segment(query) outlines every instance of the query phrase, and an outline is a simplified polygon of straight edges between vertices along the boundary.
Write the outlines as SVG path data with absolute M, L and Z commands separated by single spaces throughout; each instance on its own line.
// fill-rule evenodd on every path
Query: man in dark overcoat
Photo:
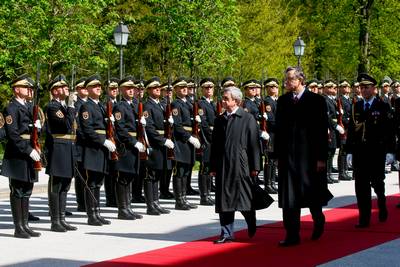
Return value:
M 216 177 L 216 197 L 215 201 L 216 211 L 219 215 L 221 228 L 221 234 L 219 239 L 213 242 L 219 244 L 234 241 L 234 215 L 235 211 L 240 211 L 246 220 L 248 227 L 248 233 L 249 237 L 255 236 L 256 228 L 256 220 L 255 211 L 252 206 L 253 195 L 252 190 L 255 178 L 260 168 L 260 149 L 258 127 L 256 121 L 252 115 L 239 106 L 243 95 L 237 87 L 229 87 L 224 89 L 223 98 L 223 105 L 226 111 L 217 117 L 215 121 L 212 141 L 210 163 L 211 175 Z
M 291 246 L 300 243 L 300 218 L 301 208 L 309 207 L 314 223 L 313 240 L 317 239 L 323 234 L 325 219 L 321 209 L 332 197 L 327 188 L 326 168 L 328 141 L 327 108 L 324 98 L 305 89 L 304 84 L 305 77 L 302 71 L 297 68 L 289 67 L 285 73 L 285 85 L 288 91 L 278 99 L 276 118 L 276 129 L 275 150 L 278 160 L 279 177 L 278 182 L 278 193 L 279 205 L 283 210 L 283 221 L 286 232 L 286 238 L 280 242 L 280 246 Z

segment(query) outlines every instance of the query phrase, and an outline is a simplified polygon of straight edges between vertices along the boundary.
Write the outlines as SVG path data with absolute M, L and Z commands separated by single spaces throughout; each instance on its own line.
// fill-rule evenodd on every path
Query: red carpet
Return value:
M 253 267 L 260 266 L 313 266 L 346 256 L 400 237 L 399 223 L 400 219 L 400 210 L 394 208 L 398 201 L 398 195 L 387 197 L 389 217 L 387 222 L 383 223 L 378 222 L 376 204 L 374 200 L 371 226 L 366 229 L 359 229 L 353 228 L 358 219 L 358 212 L 356 204 L 334 209 L 324 212 L 327 221 L 324 236 L 318 241 L 311 241 L 312 223 L 311 216 L 303 216 L 301 230 L 302 241 L 300 245 L 288 248 L 277 247 L 278 241 L 284 238 L 285 233 L 281 222 L 264 225 L 258 228 L 256 236 L 252 239 L 248 239 L 246 229 L 235 233 L 237 242 L 220 245 L 214 245 L 211 241 L 217 237 L 204 239 L 146 252 L 127 256 L 89 265 L 93 267 L 112 266 L 188 266 L 192 267 L 201 266 L 249 266 Z M 269 212 L 267 210 L 258 212 Z

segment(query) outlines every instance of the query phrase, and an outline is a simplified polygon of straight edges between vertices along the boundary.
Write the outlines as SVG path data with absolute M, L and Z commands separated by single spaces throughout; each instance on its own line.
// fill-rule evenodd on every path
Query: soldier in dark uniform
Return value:
M 214 123 L 216 116 L 216 106 L 213 101 L 214 87 L 214 83 L 212 78 L 205 78 L 200 81 L 200 86 L 202 90 L 203 95 L 199 101 L 199 107 L 203 112 L 203 117 L 207 124 L 203 124 L 202 130 L 203 148 L 203 152 L 200 158 L 199 178 L 200 201 L 200 205 L 213 205 L 214 201 L 210 195 L 211 190 L 212 178 L 209 173 L 210 173 L 210 152 L 212 141 L 212 132 L 214 127 Z
M 317 94 L 319 93 L 318 90 L 318 81 L 315 79 L 311 79 L 313 80 L 309 80 L 306 84 L 307 89 L 312 92 Z
M 391 80 L 386 77 L 382 80 L 381 89 L 381 94 L 380 96 L 382 101 L 391 105 L 390 98 L 390 88 Z
M 363 98 L 361 94 L 361 91 L 360 87 L 359 82 L 356 81 L 352 83 L 352 87 L 353 97 L 352 103 L 354 104 L 360 100 L 364 99 Z
M 387 220 L 388 214 L 386 206 L 385 187 L 385 154 L 386 156 L 386 164 L 392 162 L 394 158 L 393 154 L 394 150 L 394 138 L 393 123 L 390 112 L 390 106 L 374 95 L 376 80 L 367 74 L 360 74 L 357 79 L 360 84 L 362 95 L 364 100 L 356 103 L 353 107 L 352 116 L 350 120 L 347 143 L 348 154 L 347 159 L 348 164 L 353 166 L 355 181 L 355 189 L 359 213 L 359 221 L 356 227 L 359 228 L 369 227 L 371 214 L 371 186 L 377 195 L 379 212 L 379 221 L 383 222 Z
M 159 198 L 164 199 L 174 199 L 174 195 L 169 191 L 170 184 L 172 176 L 172 168 L 170 169 L 166 168 L 164 170 L 162 178 L 160 178 L 160 194 Z M 172 87 L 168 82 L 167 83 L 163 83 L 161 86 L 161 91 L 163 96 L 160 100 L 160 103 L 164 106 L 168 105 L 167 104 L 167 98 L 169 98 L 169 103 L 172 103 L 173 100 L 172 95 L 173 97 Z
M 337 147 L 338 135 L 339 133 L 342 134 L 344 133 L 344 129 L 337 123 L 337 114 L 336 91 L 336 84 L 331 80 L 327 80 L 324 84 L 324 97 L 327 105 L 328 115 L 328 148 L 327 171 L 327 175 L 328 183 L 335 183 L 339 182 L 338 180 L 333 178 L 332 174 L 333 170 L 333 159 Z
M 88 96 L 88 92 L 84 84 L 87 77 L 82 77 L 77 81 L 75 86 L 75 90 L 77 94 L 77 100 L 75 103 L 75 111 L 77 120 L 77 128 L 76 132 L 77 138 L 75 147 L 76 149 L 76 154 L 77 168 L 79 172 L 75 180 L 74 181 L 75 191 L 77 206 L 77 211 L 82 212 L 86 211 L 84 195 L 84 184 L 83 180 L 87 181 L 86 172 L 83 167 L 82 158 L 84 140 L 84 136 L 82 132 L 78 117 L 79 111 L 83 103 L 87 101 Z
M 154 77 L 145 82 L 145 87 L 148 93 L 148 97 L 144 107 L 147 124 L 146 127 L 146 131 L 152 150 L 146 163 L 147 171 L 147 176 L 144 182 L 144 189 L 147 207 L 147 214 L 152 215 L 157 215 L 170 213 L 170 211 L 163 208 L 159 202 L 159 184 L 165 177 L 165 172 L 171 170 L 172 170 L 172 161 L 167 158 L 167 149 L 174 149 L 174 144 L 172 140 L 164 137 L 164 127 L 165 123 L 173 124 L 173 120 L 172 115 L 166 120 L 164 113 L 166 106 L 160 102 L 161 92 L 160 78 Z
M 343 80 L 339 82 L 339 97 L 341 102 L 342 108 L 342 121 L 345 131 L 347 131 L 350 120 L 351 112 L 351 108 L 352 102 L 350 98 L 350 94 L 351 90 L 349 82 L 347 80 Z M 348 173 L 348 168 L 346 162 L 346 152 L 345 148 L 346 140 L 346 134 L 341 135 L 337 135 L 341 138 L 338 139 L 339 147 L 339 152 L 337 160 L 338 169 L 339 173 L 338 180 L 352 180 L 352 177 Z
M 236 84 L 234 78 L 230 76 L 229 76 L 225 78 L 221 81 L 221 86 L 222 88 L 226 88 L 232 86 L 236 86 Z
M 103 183 L 105 174 L 108 173 L 108 163 L 110 156 L 110 152 L 116 151 L 116 146 L 111 140 L 106 138 L 106 120 L 112 118 L 107 118 L 105 109 L 99 99 L 102 91 L 100 77 L 94 74 L 86 80 L 84 85 L 88 91 L 89 98 L 81 107 L 79 113 L 79 118 L 81 130 L 85 141 L 83 145 L 82 163 L 87 175 L 87 182 L 88 188 L 85 188 L 85 196 L 86 210 L 88 218 L 88 224 L 98 226 L 105 224 L 110 224 L 111 222 L 103 218 L 100 214 L 100 189 Z
M 275 78 L 269 78 L 263 83 L 267 90 L 267 95 L 264 100 L 266 112 L 268 117 L 267 122 L 267 127 L 270 138 L 265 149 L 265 158 L 266 164 L 264 164 L 264 187 L 268 193 L 277 193 L 277 188 L 275 184 L 276 180 L 276 176 L 277 162 L 272 155 L 274 151 L 275 129 L 275 120 L 279 90 L 279 81 Z
M 18 238 L 27 238 L 40 236 L 40 234 L 32 230 L 28 225 L 29 207 L 29 199 L 32 193 L 34 183 L 38 181 L 38 173 L 33 166 L 34 161 L 40 161 L 41 157 L 41 151 L 34 150 L 30 144 L 30 136 L 34 122 L 32 120 L 32 114 L 26 102 L 29 97 L 30 90 L 34 85 L 34 81 L 27 75 L 22 75 L 15 79 L 11 85 L 14 93 L 14 97 L 7 106 L 4 113 L 6 125 L 7 140 L 2 167 L 2 175 L 9 178 L 10 188 L 10 203 L 15 229 L 14 236 Z
M 176 98 L 172 103 L 172 111 L 174 122 L 175 154 L 176 163 L 174 168 L 173 181 L 173 188 L 176 202 L 175 209 L 182 210 L 188 210 L 192 208 L 197 208 L 197 206 L 192 204 L 187 201 L 186 196 L 187 181 L 195 162 L 195 149 L 199 149 L 201 146 L 200 141 L 196 137 L 192 136 L 192 128 L 193 124 L 192 119 L 192 113 L 193 105 L 186 99 L 187 93 L 187 83 L 185 78 L 181 77 L 174 81 L 172 85 L 176 93 Z M 200 118 L 195 118 L 199 123 Z
M 134 106 L 132 102 L 134 95 L 134 91 L 137 86 L 135 85 L 133 77 L 129 76 L 119 82 L 119 86 L 122 96 L 121 101 L 114 106 L 115 127 L 117 136 L 120 143 L 119 145 L 124 147 L 125 149 L 124 153 L 119 155 L 119 160 L 116 162 L 114 167 L 116 172 L 116 195 L 118 210 L 118 219 L 130 220 L 141 219 L 142 216 L 133 212 L 130 206 L 131 201 L 130 196 L 130 192 L 131 184 L 134 179 L 138 179 L 140 162 L 139 157 L 139 152 L 144 152 L 145 148 L 143 144 L 136 139 L 137 133 L 137 123 L 138 119 L 137 110 L 137 106 Z M 143 117 L 140 123 L 146 124 Z
M 142 193 L 144 180 L 146 176 L 146 165 L 144 164 L 140 164 L 138 177 L 132 181 L 132 198 L 131 202 L 140 203 L 145 203 L 145 198 L 144 198 Z M 139 79 L 138 79 L 134 81 L 135 86 L 134 89 L 134 97 L 132 101 L 132 103 L 135 108 L 136 113 L 138 109 L 139 97 L 143 103 L 144 92 L 145 88 L 144 87 L 143 80 Z
M 109 207 L 117 207 L 116 194 L 115 196 L 116 186 L 115 179 L 116 179 L 115 175 L 114 164 L 116 162 L 110 161 L 109 164 L 109 173 L 105 175 L 104 185 L 106 201 L 106 206 Z M 108 101 L 111 101 L 113 108 L 117 103 L 117 97 L 119 93 L 118 89 L 118 85 L 119 79 L 115 78 L 111 78 L 107 83 L 108 83 L 107 90 L 107 94 L 105 98 L 105 103 L 104 103 L 106 106 Z
M 68 107 L 66 101 L 69 94 L 69 87 L 64 75 L 58 75 L 49 83 L 49 88 L 52 98 L 45 110 L 47 119 L 46 130 L 46 138 L 45 145 L 47 149 L 47 163 L 46 172 L 49 176 L 48 187 L 48 192 L 49 206 L 51 221 L 51 231 L 60 232 L 65 232 L 68 230 L 78 230 L 65 221 L 67 193 L 71 185 L 71 181 L 74 175 L 75 155 L 75 139 L 76 137 L 74 128 L 76 124 L 75 117 L 75 109 L 72 96 Z

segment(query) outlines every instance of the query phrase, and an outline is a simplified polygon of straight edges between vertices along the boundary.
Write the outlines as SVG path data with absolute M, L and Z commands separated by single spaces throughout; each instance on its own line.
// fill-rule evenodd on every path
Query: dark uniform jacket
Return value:
M 4 117 L 2 113 L 0 113 L 0 141 L 5 139 L 6 137 L 5 121 Z
M 331 98 L 326 95 L 324 95 L 324 96 L 326 103 L 327 109 L 328 119 L 327 119 L 329 127 L 328 142 L 328 148 L 331 149 L 336 149 L 338 146 L 338 133 L 336 129 L 337 125 L 337 105 L 336 100 L 335 100 Z
M 252 191 L 253 180 L 250 176 L 250 171 L 260 171 L 260 157 L 261 153 L 259 143 L 257 123 L 252 115 L 240 108 L 228 118 L 225 113 L 217 117 L 215 121 L 215 127 L 213 133 L 213 139 L 211 151 L 210 171 L 216 173 L 216 202 L 215 206 L 216 212 L 239 211 L 244 211 L 251 210 L 252 206 L 251 204 L 253 196 Z
M 346 147 L 349 154 L 353 154 L 353 170 L 358 172 L 363 170 L 367 172 L 372 176 L 383 179 L 385 176 L 385 157 L 386 153 L 395 153 L 395 139 L 393 123 L 389 104 L 384 102 L 378 98 L 375 97 L 368 112 L 364 110 L 364 101 L 360 101 L 355 104 L 352 119 L 351 117 L 348 133 Z
M 75 153 L 75 131 L 74 127 L 75 123 L 75 108 L 65 107 L 59 102 L 55 100 L 51 100 L 47 106 L 45 111 L 47 120 L 46 123 L 46 139 L 45 144 L 47 151 L 47 162 L 46 173 L 53 176 L 71 178 L 74 176 Z
M 270 140 L 268 141 L 267 152 L 273 152 L 274 150 L 275 131 L 276 125 L 275 120 L 277 105 L 277 100 L 274 100 L 271 96 L 267 96 L 264 101 L 267 115 L 268 116 L 267 125 L 267 129 L 268 133 L 270 136 Z
M 125 151 L 123 155 L 120 155 L 119 160 L 115 164 L 115 170 L 127 173 L 136 174 L 139 172 L 139 152 L 135 146 L 137 142 L 136 135 L 137 137 L 137 116 L 136 107 L 123 98 L 115 105 L 114 110 L 115 124 L 115 128 L 119 144 L 125 147 Z
M 75 107 L 75 112 L 77 127 L 76 131 L 76 135 L 77 135 L 75 148 L 76 152 L 76 160 L 79 162 L 83 161 L 82 160 L 82 156 L 83 150 L 82 146 L 84 143 L 84 136 L 81 130 L 80 121 L 78 118 L 79 112 L 82 105 L 82 104 L 86 102 L 79 97 L 77 97 L 77 100 L 74 105 Z
M 328 128 L 327 107 L 326 102 L 322 96 L 305 90 L 298 102 L 294 103 L 293 98 L 293 94 L 289 92 L 279 97 L 277 106 L 276 121 L 275 156 L 277 156 L 279 172 L 278 187 L 278 192 L 279 206 L 283 208 L 296 208 L 309 207 L 315 205 L 325 205 L 332 197 L 327 188 L 327 178 L 326 170 L 321 172 L 317 172 L 317 161 L 326 161 L 328 154 L 328 143 L 327 132 Z
M 79 118 L 81 129 L 84 139 L 82 159 L 84 169 L 104 173 L 108 173 L 108 166 L 109 152 L 107 148 L 103 145 L 106 139 L 105 131 L 106 129 L 106 115 L 104 106 L 99 102 L 97 105 L 90 97 L 81 107 L 79 113 Z
M 33 149 L 30 144 L 29 136 L 31 133 L 33 124 L 32 117 L 32 113 L 27 104 L 23 105 L 16 100 L 12 99 L 4 112 L 6 124 L 7 141 L 2 167 L 2 175 L 13 179 L 32 183 L 38 181 L 38 177 L 33 168 L 33 161 L 29 156 Z
M 203 148 L 203 152 L 201 160 L 203 162 L 209 162 L 210 160 L 210 152 L 212 140 L 212 134 L 214 127 L 214 123 L 216 116 L 216 106 L 214 102 L 213 101 L 209 102 L 207 101 L 205 97 L 202 97 L 199 101 L 199 107 L 203 111 L 202 120 L 204 119 L 206 123 L 202 123 L 202 130 L 201 135 L 202 133 Z
M 188 142 L 188 141 L 192 134 L 192 113 L 193 105 L 188 101 L 184 102 L 181 98 L 176 98 L 171 104 L 173 117 L 174 121 L 174 128 L 175 154 L 175 160 L 182 163 L 189 164 L 193 165 L 195 161 L 195 150 L 193 145 Z
M 243 102 L 243 109 L 248 112 L 258 121 L 260 120 L 260 117 L 258 117 L 263 115 L 261 114 L 259 114 L 259 109 L 256 101 L 254 99 L 254 101 L 247 97 L 246 96 Z
M 146 124 L 146 131 L 150 144 L 152 148 L 152 152 L 148 159 L 146 163 L 148 167 L 155 170 L 172 169 L 172 164 L 171 160 L 167 160 L 167 148 L 164 146 L 166 139 L 164 136 L 164 126 L 166 121 L 164 118 L 164 113 L 166 105 L 162 103 L 156 103 L 156 101 L 149 97 L 144 105 L 144 109 L 147 113 Z

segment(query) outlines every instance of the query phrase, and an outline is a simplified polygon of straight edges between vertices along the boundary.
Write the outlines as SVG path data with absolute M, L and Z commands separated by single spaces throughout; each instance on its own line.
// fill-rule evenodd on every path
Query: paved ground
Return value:
M 50 232 L 46 192 L 47 188 L 47 176 L 42 174 L 39 183 L 35 185 L 35 190 L 31 200 L 31 210 L 42 219 L 37 223 L 31 223 L 32 228 L 41 232 L 42 237 L 25 240 L 13 238 L 13 227 L 8 197 L 8 180 L 4 177 L 0 177 L 0 266 L 77 266 L 87 263 L 110 259 L 150 250 L 216 235 L 219 233 L 219 223 L 213 207 L 199 206 L 198 210 L 186 211 L 177 211 L 173 209 L 174 201 L 165 199 L 161 201 L 164 206 L 171 209 L 171 214 L 160 216 L 151 216 L 145 215 L 145 204 L 134 204 L 132 208 L 145 217 L 141 220 L 129 221 L 116 220 L 117 213 L 115 208 L 102 208 L 103 215 L 112 221 L 112 225 L 99 227 L 90 226 L 86 224 L 86 217 L 84 213 L 75 212 L 74 193 L 71 189 L 68 199 L 68 208 L 75 213 L 72 217 L 67 218 L 69 222 L 78 227 L 78 231 L 65 233 Z M 379 246 L 325 264 L 322 266 L 400 266 L 400 240 L 395 240 Z M 331 208 L 341 206 L 355 202 L 353 181 L 342 182 L 329 186 L 335 197 L 327 208 Z M 281 212 L 275 201 L 269 209 L 257 212 L 258 225 L 281 220 Z M 386 188 L 388 194 L 399 193 L 397 173 L 392 173 L 387 176 Z M 245 228 L 245 222 L 238 212 L 235 228 L 240 229 Z M 195 203 L 199 202 L 199 197 L 188 197 Z M 308 210 L 304 209 L 303 215 L 307 214 Z M 192 182 L 196 184 L 196 176 Z M 104 207 L 104 193 L 102 197 Z

